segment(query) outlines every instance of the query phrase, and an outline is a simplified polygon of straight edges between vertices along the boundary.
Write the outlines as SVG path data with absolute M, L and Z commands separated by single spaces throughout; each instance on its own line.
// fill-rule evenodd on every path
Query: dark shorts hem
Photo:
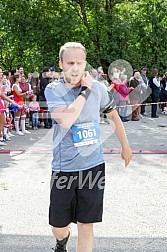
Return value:
M 75 223 L 79 222 L 84 223 L 94 223 L 102 221 L 103 207 L 103 200 L 105 181 L 105 165 L 104 163 L 90 169 L 82 171 L 83 184 L 80 189 L 79 183 L 81 182 L 79 172 L 52 172 L 51 185 L 50 199 L 49 216 L 49 224 L 54 227 L 67 227 L 71 222 Z M 68 187 L 71 175 L 75 178 L 71 185 L 70 190 Z M 61 189 L 57 186 L 60 181 L 66 183 L 61 183 Z M 89 177 L 92 179 L 90 183 Z

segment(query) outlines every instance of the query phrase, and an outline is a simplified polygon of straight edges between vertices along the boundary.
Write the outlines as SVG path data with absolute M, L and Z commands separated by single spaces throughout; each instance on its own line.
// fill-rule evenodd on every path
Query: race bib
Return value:
M 75 146 L 77 147 L 80 146 L 88 145 L 97 143 L 99 139 L 100 133 L 99 124 L 96 122 L 88 122 L 90 123 L 77 124 L 72 126 L 72 130 L 74 145 Z

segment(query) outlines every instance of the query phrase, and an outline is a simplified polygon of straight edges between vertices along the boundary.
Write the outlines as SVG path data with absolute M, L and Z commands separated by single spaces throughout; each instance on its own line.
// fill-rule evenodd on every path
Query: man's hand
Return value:
M 85 86 L 89 88 L 90 90 L 92 87 L 93 81 L 92 83 L 93 80 L 91 76 L 88 71 L 86 71 L 83 76 L 81 80 L 81 86 Z
M 122 160 L 123 158 L 125 161 L 125 166 L 126 168 L 129 164 L 131 160 L 132 156 L 131 150 L 129 146 L 125 146 L 127 147 L 123 147 L 121 153 Z

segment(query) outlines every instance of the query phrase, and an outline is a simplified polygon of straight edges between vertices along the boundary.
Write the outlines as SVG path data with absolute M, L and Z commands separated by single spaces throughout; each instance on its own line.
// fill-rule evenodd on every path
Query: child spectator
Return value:
M 32 119 L 32 129 L 36 129 L 37 131 L 38 127 L 38 113 L 40 109 L 39 103 L 35 100 L 37 100 L 37 96 L 35 94 L 32 99 L 33 99 L 33 101 L 29 103 L 29 107 Z

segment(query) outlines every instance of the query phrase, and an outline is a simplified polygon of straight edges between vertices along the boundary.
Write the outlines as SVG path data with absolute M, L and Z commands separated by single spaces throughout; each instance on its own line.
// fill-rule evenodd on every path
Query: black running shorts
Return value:
M 103 198 L 105 182 L 105 165 L 104 163 L 93 168 L 87 170 L 74 172 L 52 172 L 51 183 L 50 201 L 49 214 L 49 225 L 56 227 L 64 227 L 72 222 L 77 223 L 77 222 L 86 223 L 93 223 L 102 221 L 103 206 Z

